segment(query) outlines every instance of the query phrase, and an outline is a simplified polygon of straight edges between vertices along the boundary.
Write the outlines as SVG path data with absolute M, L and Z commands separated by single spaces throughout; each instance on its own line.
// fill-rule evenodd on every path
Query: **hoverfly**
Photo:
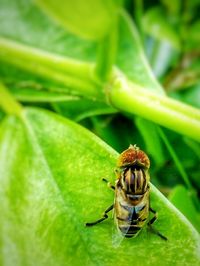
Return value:
M 86 226 L 93 226 L 103 221 L 108 218 L 108 213 L 114 208 L 114 219 L 115 219 L 118 231 L 120 231 L 123 236 L 128 237 L 136 237 L 143 228 L 146 223 L 152 231 L 166 241 L 168 239 L 158 231 L 151 226 L 157 218 L 157 212 L 151 208 L 150 203 L 150 176 L 148 171 L 150 166 L 150 161 L 147 155 L 135 145 L 130 145 L 129 148 L 122 152 L 119 157 L 117 164 L 116 174 L 117 178 L 115 186 L 111 185 L 105 178 L 103 181 L 107 182 L 109 187 L 115 190 L 115 197 L 114 204 L 107 208 L 104 213 L 102 217 L 96 221 L 90 223 L 86 223 Z M 150 220 L 149 213 L 152 212 L 154 216 Z

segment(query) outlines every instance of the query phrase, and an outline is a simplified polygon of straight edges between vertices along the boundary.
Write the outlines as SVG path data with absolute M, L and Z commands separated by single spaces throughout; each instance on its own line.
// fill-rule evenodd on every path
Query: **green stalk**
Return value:
M 152 92 L 127 81 L 125 77 L 121 75 L 117 77 L 113 82 L 112 87 L 108 93 L 108 97 L 112 105 L 116 108 L 128 113 L 138 115 L 142 117 L 180 133 L 190 137 L 200 142 L 200 112 L 198 109 L 194 108 L 163 95 L 159 95 Z
M 111 31 L 109 33 L 99 44 L 98 49 L 98 53 L 97 62 L 95 70 L 97 77 L 102 81 L 107 81 L 109 78 L 112 71 L 112 68 L 115 62 L 116 55 L 117 51 L 118 35 L 118 21 L 117 18 L 115 22 L 113 22 L 113 27 Z
M 47 67 L 51 67 L 51 69 L 58 70 L 66 74 L 74 75 L 77 79 L 77 76 L 86 80 L 91 81 L 91 76 L 93 71 L 94 65 L 70 58 L 57 55 L 26 45 L 1 37 L 0 39 L 1 55 L 2 56 L 8 56 L 10 60 L 12 56 L 16 56 L 18 59 L 27 60 L 32 63 L 33 62 L 34 64 L 39 63 L 46 66 Z
M 24 70 L 59 83 L 60 84 L 65 86 L 76 90 L 78 87 L 78 92 L 83 92 L 89 96 L 96 97 L 102 97 L 102 93 L 98 88 L 99 84 L 97 82 L 94 77 L 94 65 L 92 64 L 81 62 L 77 60 L 73 60 L 65 57 L 59 56 L 37 49 L 30 47 L 26 45 L 19 44 L 8 39 L 0 38 L 0 60 L 7 63 L 11 64 Z
M 21 117 L 22 110 L 22 106 L 17 102 L 15 100 L 12 96 L 8 91 L 6 87 L 0 82 L 0 108 L 7 114 L 15 115 L 19 117 Z
M 99 84 L 95 78 L 93 65 L 85 62 L 84 63 L 44 52 L 25 45 L 21 45 L 6 39 L 0 38 L 0 60 L 42 77 L 59 83 L 66 87 L 71 89 L 70 94 L 75 93 L 88 98 L 95 98 L 99 100 L 105 101 L 106 96 L 111 104 L 118 109 L 131 114 L 135 114 L 187 136 L 191 137 L 195 140 L 200 141 L 200 111 L 197 109 L 170 98 L 162 94 L 158 94 L 145 88 L 139 86 L 127 80 L 126 77 L 114 68 L 113 68 L 111 73 L 114 78 L 114 82 L 108 82 L 111 89 L 105 97 L 105 95 Z M 66 89 L 66 94 L 68 93 Z

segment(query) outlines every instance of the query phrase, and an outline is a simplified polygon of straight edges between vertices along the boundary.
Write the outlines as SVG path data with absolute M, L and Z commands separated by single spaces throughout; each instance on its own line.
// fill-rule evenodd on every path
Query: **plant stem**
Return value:
M 100 101 L 104 101 L 107 96 L 109 101 L 115 108 L 131 114 L 135 114 L 187 136 L 191 137 L 195 140 L 200 141 L 200 111 L 197 109 L 161 94 L 156 93 L 127 80 L 126 77 L 113 67 L 112 72 L 112 77 L 107 85 L 111 87 L 111 89 L 106 96 L 101 87 L 103 85 L 96 81 L 94 71 L 92 76 L 92 73 L 94 65 L 84 62 L 84 63 L 44 52 L 40 50 L 29 47 L 1 38 L 0 41 L 0 60 L 6 62 L 22 69 L 33 73 L 47 79 L 58 82 L 66 87 L 71 89 L 70 94 L 75 93 L 85 97 L 97 99 Z M 70 93 L 66 89 L 66 94 Z
M 198 109 L 194 108 L 163 95 L 159 95 L 152 92 L 137 85 L 127 81 L 125 77 L 117 75 L 117 78 L 115 78 L 111 88 L 108 92 L 108 96 L 111 104 L 116 108 L 128 113 L 135 114 L 152 121 L 158 124 L 190 137 L 200 142 L 200 112 Z
M 16 55 L 17 59 L 28 60 L 29 60 L 35 64 L 38 62 L 43 65 L 51 67 L 51 69 L 58 70 L 67 74 L 74 75 L 77 77 L 77 72 L 79 77 L 79 78 L 83 78 L 86 80 L 88 80 L 92 73 L 94 66 L 93 64 L 90 64 L 70 58 L 57 55 L 42 50 L 18 43 L 14 41 L 1 37 L 0 40 L 0 46 L 3 50 L 3 53 L 0 54 L 5 56 L 5 55 L 9 56 L 10 60 L 12 55 Z
M 87 63 L 52 54 L 41 50 L 30 47 L 26 45 L 19 44 L 8 39 L 0 38 L 0 59 L 5 62 L 10 63 L 24 70 L 40 76 L 46 78 L 53 80 L 65 86 L 76 90 L 78 87 L 78 92 L 83 92 L 89 96 L 96 97 L 102 97 L 102 93 L 98 87 L 99 85 L 95 79 L 94 74 L 94 65 Z
M 15 100 L 4 85 L 0 82 L 0 107 L 2 108 L 5 113 L 9 114 L 13 114 L 19 117 L 21 117 L 22 110 L 22 106 L 17 102 Z
M 106 81 L 109 79 L 112 70 L 113 64 L 114 66 L 117 51 L 118 35 L 118 21 L 116 18 L 116 20 L 113 24 L 113 28 L 109 33 L 99 44 L 98 51 L 98 55 L 96 69 L 95 69 L 97 77 L 101 79 L 99 80 Z

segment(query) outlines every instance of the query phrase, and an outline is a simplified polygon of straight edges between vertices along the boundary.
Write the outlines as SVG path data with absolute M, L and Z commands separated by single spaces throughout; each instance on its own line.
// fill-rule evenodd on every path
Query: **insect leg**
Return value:
M 106 209 L 103 215 L 103 217 L 96 221 L 89 223 L 84 224 L 87 226 L 92 226 L 97 224 L 103 221 L 108 218 L 108 217 L 107 213 L 111 211 L 113 209 L 114 205 L 115 204 L 112 205 L 108 208 Z
M 148 225 L 151 231 L 159 236 L 164 240 L 169 240 L 157 230 L 153 227 L 152 228 L 152 224 L 157 220 L 157 212 L 150 207 L 149 210 L 151 212 L 154 214 L 154 217 L 150 219 L 150 222 L 149 220 Z
M 102 181 L 106 182 L 108 187 L 114 190 L 115 190 L 115 186 L 112 185 L 109 181 L 104 178 L 103 177 Z
M 150 213 L 151 211 L 154 215 L 155 216 L 151 219 L 150 220 L 148 223 L 148 225 L 152 225 L 157 219 L 157 212 L 150 207 L 149 209 Z

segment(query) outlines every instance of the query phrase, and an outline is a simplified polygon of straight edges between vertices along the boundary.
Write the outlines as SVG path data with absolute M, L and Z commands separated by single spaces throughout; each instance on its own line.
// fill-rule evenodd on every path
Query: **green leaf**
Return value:
M 200 221 L 198 212 L 197 212 L 193 203 L 191 199 L 191 197 L 189 193 L 185 187 L 181 185 L 177 185 L 170 194 L 169 196 L 169 200 L 185 215 L 196 228 L 200 233 Z
M 21 117 L 22 108 L 20 104 L 13 99 L 13 98 L 7 90 L 7 89 L 0 81 L 0 109 L 6 113 L 6 114 L 10 114 L 15 115 L 18 117 Z
M 0 122 L 4 117 L 5 116 L 4 111 L 3 113 L 0 109 Z
M 91 42 L 85 42 L 67 32 L 63 31 L 59 33 L 61 29 L 57 27 L 41 14 L 37 8 L 30 2 L 23 0 L 19 2 L 15 0 L 11 0 L 8 5 L 7 1 L 2 0 L 0 12 L 2 24 L 0 22 L 0 32 L 3 36 L 0 41 L 0 47 L 1 67 L 3 68 L 5 62 L 18 68 L 18 73 L 23 70 L 31 73 L 67 89 L 66 93 L 75 94 L 87 98 L 105 101 L 107 98 L 115 108 L 131 114 L 135 114 L 159 124 L 191 137 L 199 142 L 200 133 L 199 110 L 189 107 L 167 97 L 161 96 L 152 91 L 164 93 L 162 88 L 153 75 L 145 57 L 137 32 L 133 24 L 131 19 L 125 12 L 121 12 L 121 30 L 119 51 L 117 57 L 117 65 L 126 76 L 114 68 L 108 86 L 97 81 L 94 72 L 94 64 L 88 62 L 94 61 L 96 53 L 96 46 Z M 7 17 L 10 13 L 13 14 L 8 21 Z M 54 51 L 54 53 L 45 52 L 47 48 L 50 51 Z M 127 76 L 132 82 L 126 79 Z M 50 28 L 50 32 L 46 30 Z M 127 52 L 122 53 L 122 50 Z
M 162 0 L 161 1 L 165 7 L 166 8 L 168 9 L 171 14 L 179 14 L 179 13 L 181 9 L 181 1 L 179 0 L 175 0 L 172 2 L 173 1 Z
M 67 79 L 74 80 L 73 70 L 74 69 L 76 74 L 81 73 L 82 78 L 76 79 L 81 87 L 84 82 L 82 79 L 84 76 L 88 77 L 92 75 L 92 70 L 90 65 L 89 68 L 85 61 L 94 61 L 95 56 L 96 46 L 93 42 L 83 40 L 69 33 L 58 26 L 41 13 L 39 9 L 29 0 L 23 0 L 19 1 L 13 0 L 9 2 L 2 0 L 0 4 L 0 35 L 4 37 L 3 39 L 9 41 L 15 40 L 16 41 L 13 48 L 24 55 L 26 54 L 29 58 L 20 58 L 16 55 L 10 56 L 6 55 L 7 64 L 4 62 L 0 64 L 0 72 L 5 83 L 9 85 L 9 82 L 12 76 L 12 84 L 27 81 L 32 81 L 41 84 L 47 88 L 56 83 L 57 85 L 69 89 L 65 92 L 69 95 L 69 90 L 72 91 L 72 86 L 68 83 Z M 26 50 L 26 48 L 40 48 L 44 57 L 41 54 L 37 56 L 35 55 L 36 50 Z M 11 61 L 17 59 L 19 65 L 15 68 L 11 66 Z M 52 50 L 56 56 L 50 59 L 51 62 L 49 67 L 49 57 Z M 16 47 L 15 44 L 27 44 L 22 47 Z M 70 62 L 76 63 L 73 68 Z M 31 58 L 36 60 L 31 63 Z M 86 88 L 91 87 L 87 83 Z M 7 42 L 6 47 L 10 46 Z M 82 70 L 78 67 L 83 66 Z
M 111 116 L 108 116 L 92 117 L 91 122 L 92 120 L 92 127 L 93 125 L 92 131 L 109 145 L 116 150 L 116 151 L 121 152 L 125 149 L 132 143 L 138 143 L 135 132 L 136 131 L 132 124 L 130 124 L 130 121 L 124 117 L 119 115 L 115 115 Z
M 59 0 L 55 2 L 54 0 L 36 0 L 35 2 L 49 15 L 55 19 L 60 24 L 73 33 L 83 37 L 96 40 L 101 38 L 108 34 L 108 33 L 112 28 L 113 22 L 116 18 L 118 5 L 120 1 L 108 0 L 109 1 L 95 0 L 87 0 L 87 3 L 81 0 L 67 1 Z
M 135 84 L 153 91 L 156 91 L 157 93 L 164 94 L 163 89 L 157 81 L 151 69 L 144 52 L 141 41 L 136 28 L 133 22 L 129 16 L 124 12 L 122 12 L 120 22 L 119 40 L 118 49 L 117 59 L 116 63 L 120 70 L 124 72 L 129 79 Z
M 160 79 L 168 70 L 170 66 L 174 63 L 174 59 L 177 57 L 177 53 L 176 52 L 172 47 L 166 40 L 160 41 L 155 39 L 151 37 L 148 37 L 146 47 L 147 45 L 147 53 L 150 63 L 151 66 L 156 77 Z
M 16 0 L 10 0 L 9 3 L 5 0 L 1 0 L 0 5 L 0 17 L 1 21 L 0 26 L 0 35 L 10 40 L 14 40 L 19 43 L 26 44 L 36 48 L 39 48 L 44 51 L 53 52 L 58 55 L 62 55 L 68 57 L 84 61 L 94 61 L 96 52 L 96 44 L 90 41 L 82 39 L 70 33 L 61 27 L 55 24 L 55 23 L 42 13 L 40 9 L 30 0 L 20 0 L 20 2 Z
M 200 39 L 199 35 L 200 27 L 200 20 L 198 20 L 193 23 L 194 24 L 187 26 L 189 27 L 185 29 L 185 38 L 186 46 L 186 50 L 192 51 L 196 50 L 199 51 L 199 47 L 198 46 Z
M 166 136 L 164 132 L 161 128 L 157 128 L 158 132 L 166 147 L 166 148 L 170 154 L 176 166 L 176 167 L 179 172 L 180 176 L 188 189 L 190 190 L 194 189 L 193 188 L 188 175 L 186 171 L 185 170 L 184 166 L 178 156 L 174 148 L 171 144 L 169 140 Z
M 69 66 L 65 65 L 67 59 L 77 59 L 80 61 L 75 61 L 75 64 L 87 61 L 95 61 L 96 53 L 96 45 L 92 42 L 83 40 L 73 35 L 57 26 L 45 16 L 28 0 L 21 0 L 20 4 L 15 0 L 10 0 L 9 5 L 8 5 L 7 1 L 2 0 L 1 4 L 0 15 L 2 22 L 0 25 L 0 33 L 5 39 L 19 41 L 15 44 L 27 44 L 34 48 L 39 48 L 42 53 L 46 56 L 46 52 L 52 52 L 48 55 L 53 55 L 50 59 L 52 63 L 49 62 L 49 66 L 53 65 L 54 69 L 54 75 L 50 74 L 47 79 L 54 80 L 57 75 L 54 62 L 60 62 L 56 65 L 59 73 L 65 72 L 65 77 L 68 70 L 72 75 L 72 65 Z M 116 63 L 119 68 L 133 81 L 143 87 L 162 92 L 162 89 L 156 80 L 148 64 L 136 29 L 132 22 L 131 18 L 124 13 L 122 13 L 119 23 L 119 38 L 118 51 Z M 28 67 L 31 62 L 31 58 L 20 58 L 15 54 L 12 58 L 19 58 Z M 34 64 L 33 70 L 37 76 L 37 69 L 35 68 L 35 64 L 44 65 L 39 58 Z M 35 52 L 30 50 L 29 55 L 33 59 L 37 59 Z M 21 70 L 14 75 L 17 79 L 21 74 Z M 81 69 L 75 69 L 77 75 L 82 72 Z M 17 49 L 26 50 L 27 46 L 15 48 Z M 8 21 L 6 18 L 9 14 L 13 14 Z M 86 73 L 91 76 L 91 68 Z M 11 58 L 8 62 L 12 63 L 12 62 Z M 4 62 L 0 69 L 4 67 Z M 5 70 L 2 75 L 5 76 Z M 23 32 L 19 30 L 23 28 Z M 29 64 L 25 63 L 29 60 Z M 20 79 L 24 80 L 24 76 Z M 38 30 L 34 31 L 36 27 Z M 17 24 L 17 30 L 15 27 Z
M 172 47 L 178 50 L 180 49 L 180 43 L 179 36 L 176 31 L 170 24 L 170 22 L 166 20 L 167 14 L 159 7 L 155 7 L 153 8 L 152 8 L 146 12 L 143 18 L 143 26 L 145 33 L 155 38 L 160 41 L 165 41 L 169 42 Z
M 76 121 L 79 121 L 88 117 L 105 114 L 112 114 L 117 112 L 115 109 L 109 106 L 102 102 L 89 100 L 87 99 L 76 98 L 72 98 L 62 103 L 57 103 L 53 104 L 54 109 L 61 115 Z
M 163 150 L 161 140 L 159 134 L 157 130 L 157 125 L 154 124 L 147 120 L 137 117 L 136 116 L 135 122 L 141 134 L 144 139 L 148 153 L 151 154 L 154 159 L 155 162 L 157 167 L 159 167 L 163 165 L 165 160 L 164 153 L 163 155 Z
M 173 260 L 173 265 L 199 265 L 199 247 L 200 243 L 199 236 L 192 226 L 184 217 L 156 188 L 152 185 L 151 200 L 152 207 L 158 211 L 159 217 L 154 226 L 168 237 L 168 242 L 163 241 L 156 235 L 149 233 L 144 229 L 136 239 L 125 239 L 116 250 L 112 245 L 112 230 L 113 222 L 112 218 L 97 226 L 90 228 L 85 228 L 84 223 L 99 218 L 101 214 L 113 201 L 113 194 L 101 180 L 103 176 L 114 182 L 114 169 L 118 154 L 95 136 L 83 128 L 55 114 L 37 109 L 26 109 L 23 114 L 23 120 L 10 116 L 2 123 L 0 133 L 0 211 L 1 215 L 0 226 L 0 264 L 4 266 L 17 265 L 59 265 L 137 265 L 169 265 Z

